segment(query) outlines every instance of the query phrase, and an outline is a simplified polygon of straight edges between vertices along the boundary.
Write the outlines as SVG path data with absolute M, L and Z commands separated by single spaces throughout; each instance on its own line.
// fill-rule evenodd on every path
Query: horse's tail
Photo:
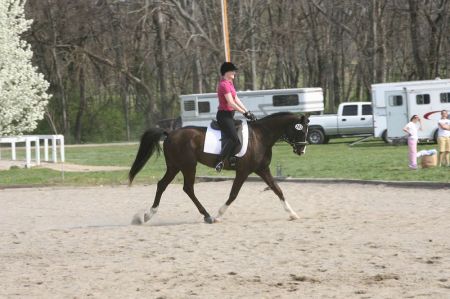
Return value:
M 158 156 L 161 151 L 161 147 L 159 142 L 162 136 L 168 134 L 163 129 L 157 128 L 153 128 L 148 130 L 142 135 L 140 145 L 134 162 L 131 168 L 128 176 L 129 180 L 129 185 L 131 185 L 134 179 L 137 174 L 144 166 L 156 150 Z

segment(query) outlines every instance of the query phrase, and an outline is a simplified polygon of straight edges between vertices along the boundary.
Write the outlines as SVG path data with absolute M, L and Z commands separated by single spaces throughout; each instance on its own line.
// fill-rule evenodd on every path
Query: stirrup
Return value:
M 234 168 L 236 166 L 237 158 L 236 156 L 230 156 L 228 159 L 230 166 L 230 167 Z
M 222 161 L 221 161 L 215 166 L 215 170 L 218 172 L 222 172 L 220 171 L 222 170 L 224 166 L 224 162 Z

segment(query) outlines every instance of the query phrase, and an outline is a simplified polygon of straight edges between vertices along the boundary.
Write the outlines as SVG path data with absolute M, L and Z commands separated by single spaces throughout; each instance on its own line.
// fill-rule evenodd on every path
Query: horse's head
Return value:
M 284 133 L 282 139 L 288 143 L 293 147 L 293 151 L 298 155 L 305 154 L 307 142 L 308 129 L 309 117 L 302 115 L 293 122 L 289 124 Z

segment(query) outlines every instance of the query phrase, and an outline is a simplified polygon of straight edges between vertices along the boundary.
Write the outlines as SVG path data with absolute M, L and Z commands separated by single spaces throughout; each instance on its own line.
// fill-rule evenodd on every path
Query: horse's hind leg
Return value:
M 289 213 L 289 220 L 292 220 L 299 219 L 299 217 L 291 207 L 287 201 L 285 199 L 281 189 L 275 181 L 271 173 L 269 168 L 268 167 L 264 169 L 256 172 L 266 183 L 274 192 L 279 198 L 285 210 L 285 211 Z
M 204 221 L 207 223 L 212 223 L 214 222 L 214 218 L 210 216 L 210 215 L 202 205 L 199 201 L 195 195 L 194 190 L 195 177 L 196 169 L 195 170 L 195 164 L 194 166 L 187 168 L 183 170 L 182 171 L 184 178 L 184 184 L 183 189 L 185 192 L 191 199 L 199 211 L 204 217 Z
M 175 177 L 179 170 L 174 168 L 168 167 L 165 174 L 162 179 L 158 182 L 157 187 L 157 189 L 154 201 L 152 206 L 149 210 L 149 211 L 144 214 L 144 222 L 146 222 L 150 220 L 157 211 L 162 195 L 165 190 L 170 183 Z

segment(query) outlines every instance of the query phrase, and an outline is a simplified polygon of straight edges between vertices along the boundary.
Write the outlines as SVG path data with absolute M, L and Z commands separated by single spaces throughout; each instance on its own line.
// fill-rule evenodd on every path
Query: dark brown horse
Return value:
M 281 190 L 271 174 L 269 166 L 272 158 L 272 148 L 277 141 L 281 139 L 290 144 L 297 155 L 301 155 L 305 153 L 309 119 L 305 116 L 300 116 L 287 112 L 283 112 L 270 115 L 259 120 L 249 123 L 249 137 L 248 148 L 244 156 L 238 158 L 235 168 L 236 174 L 228 200 L 219 210 L 216 218 L 211 217 L 199 201 L 194 192 L 194 185 L 197 163 L 201 163 L 210 167 L 215 167 L 217 160 L 217 155 L 205 153 L 203 151 L 206 129 L 205 127 L 183 127 L 168 133 L 158 128 L 148 130 L 143 134 L 137 155 L 129 173 L 129 179 L 130 185 L 137 174 L 156 150 L 161 151 L 159 142 L 164 137 L 163 149 L 167 168 L 165 175 L 157 184 L 157 189 L 153 205 L 144 215 L 144 222 L 148 221 L 157 211 L 163 192 L 180 170 L 184 177 L 184 184 L 183 189 L 194 203 L 199 211 L 204 217 L 204 222 L 211 223 L 219 220 L 237 196 L 245 180 L 253 172 L 260 176 L 277 195 L 288 213 L 291 220 L 299 218 L 285 199 Z M 142 223 L 141 217 L 135 216 L 134 223 Z M 225 162 L 225 169 L 230 169 L 229 163 Z

